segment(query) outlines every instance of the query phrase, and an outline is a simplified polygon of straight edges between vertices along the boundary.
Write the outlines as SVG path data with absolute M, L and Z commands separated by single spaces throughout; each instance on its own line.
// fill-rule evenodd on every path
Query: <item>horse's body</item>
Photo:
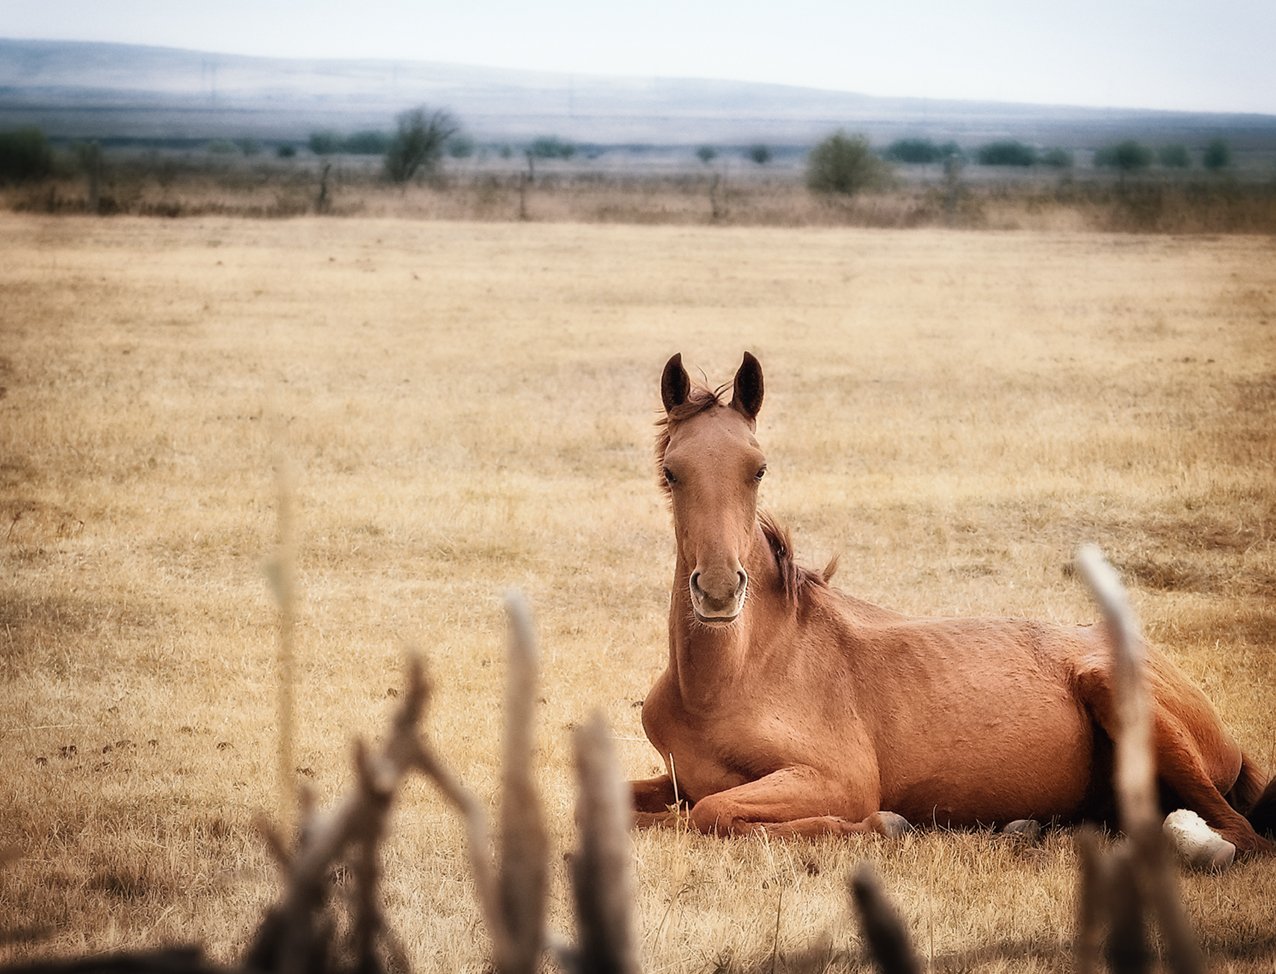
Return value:
M 669 619 L 670 661 L 643 705 L 643 727 L 672 774 L 632 783 L 639 825 L 671 823 L 676 794 L 691 803 L 690 823 L 702 832 L 812 835 L 895 830 L 903 823 L 969 826 L 1026 818 L 1066 820 L 1107 815 L 1111 801 L 1111 732 L 1115 726 L 1109 654 L 1102 627 L 1069 627 L 1005 619 L 915 619 L 863 602 L 829 588 L 826 575 L 796 567 L 784 531 L 756 508 L 756 491 L 766 464 L 752 432 L 762 398 L 761 368 L 746 354 L 729 404 L 708 390 L 692 390 L 678 356 L 667 365 L 661 388 L 667 412 L 657 451 L 671 500 L 678 550 Z M 1244 854 L 1269 848 L 1240 811 L 1276 806 L 1276 793 L 1223 727 L 1207 699 L 1162 655 L 1149 652 L 1159 782 L 1167 801 L 1196 811 Z

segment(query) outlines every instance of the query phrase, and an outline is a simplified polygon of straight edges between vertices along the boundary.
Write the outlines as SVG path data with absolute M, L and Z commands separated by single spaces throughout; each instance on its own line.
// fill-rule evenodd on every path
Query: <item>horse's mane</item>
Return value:
M 836 571 L 838 560 L 835 555 L 823 570 L 819 571 L 798 565 L 794 558 L 789 531 L 768 512 L 759 512 L 758 523 L 776 560 L 781 590 L 787 602 L 796 602 L 802 594 L 813 589 L 825 589 Z M 697 386 L 691 390 L 686 401 L 657 420 L 656 461 L 658 481 L 662 489 L 668 494 L 669 488 L 662 471 L 665 454 L 669 445 L 672 426 L 720 404 L 723 394 L 731 387 L 729 382 L 713 390 Z
M 787 601 L 796 602 L 802 594 L 814 589 L 825 589 L 838 568 L 838 559 L 835 555 L 821 572 L 798 564 L 794 558 L 789 531 L 768 512 L 762 511 L 758 516 L 759 524 L 776 560 L 781 589 Z

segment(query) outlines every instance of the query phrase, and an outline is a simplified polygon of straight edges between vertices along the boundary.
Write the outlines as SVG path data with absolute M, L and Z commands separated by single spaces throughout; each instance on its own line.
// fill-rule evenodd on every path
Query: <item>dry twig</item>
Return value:
M 634 906 L 637 891 L 630 834 L 632 811 L 630 797 L 616 760 L 609 731 L 601 714 L 596 714 L 574 731 L 574 745 L 579 791 L 576 817 L 579 831 L 579 847 L 571 857 L 570 870 L 580 945 L 569 959 L 570 967 L 579 974 L 639 974 Z
M 279 903 L 269 911 L 259 927 L 246 957 L 247 966 L 264 971 L 301 972 L 327 967 L 332 957 L 335 926 L 327 912 L 330 870 L 352 846 L 355 850 L 355 906 L 351 940 L 354 971 L 380 970 L 379 943 L 386 926 L 380 909 L 378 852 L 391 806 L 404 776 L 422 766 L 421 754 L 426 751 L 417 730 L 430 694 L 419 658 L 413 657 L 408 662 L 408 687 L 392 722 L 391 733 L 376 755 L 359 742 L 355 748 L 356 786 L 326 812 L 311 812 L 302 824 L 295 850 L 289 851 L 287 841 L 269 830 L 265 832 L 274 856 L 282 862 L 288 884 Z
M 1137 970 L 1143 933 L 1134 934 L 1134 918 L 1124 915 L 1127 907 L 1140 917 L 1149 908 L 1165 937 L 1167 965 L 1178 974 L 1201 974 L 1205 968 L 1203 956 L 1179 897 L 1177 878 L 1162 832 L 1156 784 L 1151 705 L 1145 677 L 1145 649 L 1135 617 L 1116 573 L 1094 545 L 1080 548 L 1075 562 L 1101 608 L 1112 645 L 1114 684 L 1119 728 L 1116 743 L 1115 787 L 1122 827 L 1129 839 L 1129 865 L 1119 862 L 1109 870 L 1109 901 L 1114 911 L 1109 957 L 1114 964 L 1119 960 Z M 1112 955 L 1118 939 L 1126 942 L 1129 950 Z
M 1080 887 L 1078 901 L 1078 930 L 1074 947 L 1074 955 L 1077 974 L 1095 974 L 1099 969 L 1103 943 L 1103 928 L 1108 909 L 1106 901 L 1109 886 L 1108 863 L 1100 847 L 1098 835 L 1092 827 L 1083 827 L 1078 834 L 1079 870 Z
M 861 932 L 875 963 L 882 974 L 920 974 L 920 963 L 912 948 L 905 925 L 883 890 L 871 866 L 863 862 L 856 870 L 850 880 L 850 890 L 860 923 Z
M 510 629 L 506 698 L 506 729 L 502 778 L 499 916 L 500 937 L 492 930 L 496 946 L 495 967 L 500 974 L 529 974 L 538 968 L 543 948 L 548 879 L 548 841 L 533 777 L 533 724 L 537 671 L 537 652 L 529 613 L 522 596 L 512 591 L 505 600 Z

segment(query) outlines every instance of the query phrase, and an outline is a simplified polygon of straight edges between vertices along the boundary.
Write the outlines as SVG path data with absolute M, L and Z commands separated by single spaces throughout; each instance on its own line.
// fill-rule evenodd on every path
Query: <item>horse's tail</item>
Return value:
M 1273 778 L 1267 785 L 1262 793 L 1255 803 L 1246 814 L 1256 832 L 1261 835 L 1276 838 L 1276 778 Z
M 1229 804 L 1242 815 L 1247 815 L 1260 799 L 1267 784 L 1267 779 L 1259 767 L 1247 755 L 1243 754 L 1239 776 L 1225 796 Z
M 1243 756 L 1240 774 L 1226 797 L 1236 810 L 1242 813 L 1260 835 L 1276 836 L 1276 777 L 1269 781 L 1256 765 L 1247 756 Z

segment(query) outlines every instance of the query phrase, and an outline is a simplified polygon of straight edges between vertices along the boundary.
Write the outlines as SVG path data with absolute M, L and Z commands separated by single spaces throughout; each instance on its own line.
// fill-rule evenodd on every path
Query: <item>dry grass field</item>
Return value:
M 538 770 L 556 850 L 572 844 L 568 728 L 601 707 L 630 776 L 653 774 L 660 762 L 643 738 L 636 706 L 663 665 L 672 540 L 650 455 L 661 365 L 674 350 L 717 383 L 752 349 L 768 373 L 760 437 L 770 456 L 762 501 L 791 526 L 804 562 L 843 556 L 836 585 L 909 612 L 1091 620 L 1096 611 L 1067 567 L 1079 541 L 1098 541 L 1125 575 L 1146 630 L 1209 694 L 1247 749 L 1276 771 L 1276 245 L 1270 237 L 1129 237 L 1098 234 L 598 226 L 295 219 L 100 220 L 1 215 L 0 227 L 0 631 L 0 926 L 10 959 L 197 940 L 232 961 L 277 885 L 252 817 L 276 808 L 276 614 L 263 568 L 275 545 L 275 459 L 282 451 L 294 472 L 299 592 L 297 775 L 329 799 L 350 781 L 349 741 L 383 728 L 410 644 L 425 650 L 437 688 L 429 732 L 462 780 L 489 800 L 496 790 L 506 587 L 523 588 L 537 616 L 543 661 Z M 649 973 L 857 968 L 862 956 L 844 892 L 849 868 L 871 859 L 906 916 L 920 952 L 937 971 L 1067 971 L 1075 908 L 1075 839 L 1066 829 L 1027 849 L 982 832 L 788 843 L 647 833 L 635 836 L 643 960 Z M 456 820 L 433 791 L 416 782 L 397 813 L 387 864 L 391 916 L 418 971 L 482 971 L 486 954 Z M 1216 970 L 1276 970 L 1276 871 L 1268 860 L 1182 880 L 1187 905 Z M 562 869 L 556 872 L 554 924 L 568 926 Z

